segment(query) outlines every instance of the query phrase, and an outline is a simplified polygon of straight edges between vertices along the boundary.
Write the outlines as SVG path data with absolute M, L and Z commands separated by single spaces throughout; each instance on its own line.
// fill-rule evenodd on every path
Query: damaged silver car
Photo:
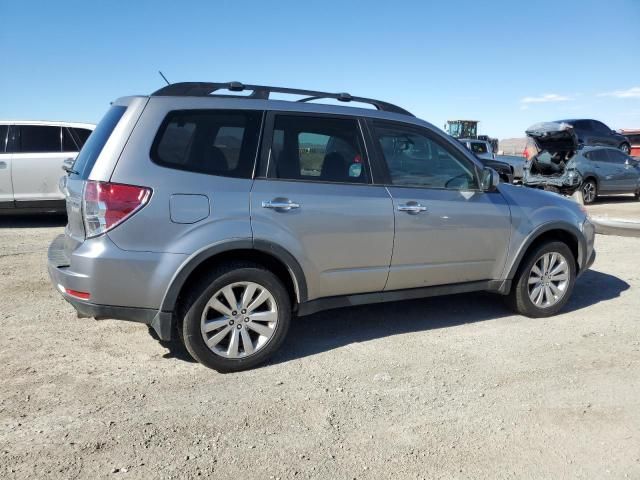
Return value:
M 547 190 L 567 195 L 571 195 L 580 188 L 585 204 L 593 203 L 599 195 L 632 193 L 640 197 L 640 163 L 616 148 L 593 146 L 580 147 L 574 128 L 569 124 L 562 122 L 544 122 L 533 125 L 525 132 L 535 143 L 539 152 L 531 157 L 528 165 L 525 169 L 523 180 L 525 186 Z

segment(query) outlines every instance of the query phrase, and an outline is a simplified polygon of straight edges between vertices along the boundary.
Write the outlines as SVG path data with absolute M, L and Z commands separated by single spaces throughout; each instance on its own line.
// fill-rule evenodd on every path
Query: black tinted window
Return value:
M 598 162 L 609 162 L 609 158 L 607 154 L 606 150 L 602 149 L 600 150 L 595 150 L 591 152 L 587 155 L 590 160 Z
M 114 129 L 125 112 L 127 107 L 121 106 L 112 106 L 107 112 L 95 129 L 78 155 L 74 164 L 73 169 L 78 173 L 71 176 L 87 179 L 99 155 Z
M 152 159 L 157 163 L 167 167 L 215 175 L 250 178 L 252 173 L 256 152 L 262 112 L 248 111 L 192 110 L 171 112 L 164 121 L 152 146 Z
M 461 154 L 433 138 L 430 134 L 423 134 L 416 130 L 398 125 L 380 124 L 376 123 L 375 134 L 380 145 L 390 174 L 392 184 L 403 186 L 413 186 L 429 188 L 444 188 L 457 190 L 478 188 L 474 165 Z
M 69 129 L 65 127 L 62 130 L 62 152 L 75 152 L 79 151 L 78 146 Z
M 88 129 L 82 128 L 71 128 L 70 130 L 73 134 L 77 144 L 80 150 L 86 142 L 92 131 Z
M 580 120 L 572 122 L 574 129 L 580 130 L 584 131 L 592 129 L 591 124 L 592 123 L 587 120 Z
M 283 179 L 347 183 L 365 183 L 369 181 L 363 144 L 357 121 L 353 119 L 291 115 L 278 115 L 275 120 L 271 151 L 270 176 Z
M 23 125 L 19 127 L 18 145 L 16 151 L 20 153 L 61 152 L 61 128 L 50 126 L 35 126 Z
M 599 133 L 606 134 L 611 133 L 611 129 L 601 122 L 597 121 L 591 121 L 592 126 L 593 130 L 594 130 Z
M 621 165 L 626 163 L 629 158 L 629 157 L 620 151 L 616 150 L 606 150 L 610 162 L 616 164 Z
M 8 127 L 7 125 L 0 125 L 0 153 L 6 152 L 5 151 L 6 143 L 7 139 Z

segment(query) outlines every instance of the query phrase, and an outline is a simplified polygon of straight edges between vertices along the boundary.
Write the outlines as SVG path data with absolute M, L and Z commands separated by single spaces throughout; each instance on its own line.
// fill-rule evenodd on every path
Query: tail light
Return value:
M 97 181 L 87 181 L 84 192 L 83 203 L 83 210 L 85 229 L 87 238 L 98 236 L 112 229 L 126 220 L 147 204 L 151 195 L 151 188 Z
M 529 159 L 529 155 L 530 155 L 528 150 L 529 149 L 525 147 L 525 149 L 523 151 L 523 157 L 528 160 Z

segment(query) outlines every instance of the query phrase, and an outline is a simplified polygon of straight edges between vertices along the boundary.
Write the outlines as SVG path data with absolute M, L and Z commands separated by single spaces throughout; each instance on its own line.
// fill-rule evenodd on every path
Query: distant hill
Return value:
M 526 145 L 526 136 L 521 138 L 516 138 L 504 139 L 499 141 L 499 146 L 498 150 L 505 155 L 521 155 Z

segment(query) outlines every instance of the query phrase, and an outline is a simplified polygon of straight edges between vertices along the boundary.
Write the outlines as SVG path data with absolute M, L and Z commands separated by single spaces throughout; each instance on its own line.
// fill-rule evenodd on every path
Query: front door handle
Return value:
M 0 169 L 6 169 L 7 167 L 7 163 L 3 161 L 0 161 Z
M 420 204 L 420 203 L 413 201 L 406 202 L 408 203 L 398 205 L 397 210 L 399 211 L 406 212 L 409 214 L 418 214 L 427 210 L 427 207 Z
M 283 211 L 288 211 L 294 209 L 300 208 L 300 204 L 299 204 L 288 199 L 278 198 L 268 201 L 263 201 L 262 204 L 263 208 L 273 209 Z

